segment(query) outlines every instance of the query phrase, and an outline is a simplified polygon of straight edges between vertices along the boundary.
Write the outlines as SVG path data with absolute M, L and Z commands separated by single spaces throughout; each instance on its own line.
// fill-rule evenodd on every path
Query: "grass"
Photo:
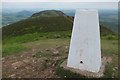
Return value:
M 10 55 L 14 53 L 14 54 L 26 49 L 28 49 L 26 47 L 21 44 L 13 43 L 15 44 L 7 44 L 3 45 L 3 48 L 2 52 L 3 50 L 3 55 L 1 56 L 5 56 Z
M 38 51 L 34 53 L 36 54 L 34 56 L 37 58 L 44 57 L 48 58 L 53 55 L 51 53 L 53 52 L 47 51 L 44 52 Z
M 2 27 L 2 33 L 4 34 L 3 37 L 14 36 L 18 36 L 26 34 L 38 32 L 42 32 L 46 33 L 47 32 L 62 31 L 67 31 L 72 29 L 72 22 L 69 20 L 70 19 L 63 16 L 57 16 L 59 17 L 55 16 L 57 17 L 41 17 L 37 18 L 39 17 L 33 18 L 29 18 L 15 23 L 4 27 Z
M 58 64 L 56 66 L 56 74 L 60 76 L 62 78 L 85 78 L 85 77 L 75 73 L 68 70 L 66 70 L 61 67 L 60 68 L 61 63 L 65 60 L 63 59 L 57 62 Z
M 110 40 L 118 40 L 119 35 L 113 34 L 109 34 L 105 35 L 101 35 L 102 40 L 103 39 Z
M 22 36 L 12 37 L 3 39 L 3 56 L 12 55 L 12 54 L 16 54 L 21 51 L 28 49 L 28 48 L 34 46 L 38 46 L 40 49 L 45 48 L 43 49 L 50 48 L 55 48 L 57 44 L 58 45 L 61 46 L 66 45 L 68 46 L 70 41 L 71 33 L 71 31 L 63 31 L 61 32 L 57 31 L 59 32 L 54 32 L 40 33 L 26 34 Z M 107 56 L 111 56 L 113 60 L 112 61 L 112 62 L 106 65 L 105 76 L 103 77 L 107 78 L 105 77 L 109 78 L 113 76 L 113 77 L 117 77 L 119 75 L 117 74 L 118 70 L 114 68 L 117 67 L 118 67 L 118 39 L 119 38 L 115 37 L 108 35 L 109 36 L 105 35 L 107 36 L 101 36 L 101 46 L 102 52 L 101 50 L 102 55 Z M 59 66 L 63 60 L 62 60 L 60 61 L 59 61 L 57 66 L 56 67 L 56 72 L 59 76 L 63 78 L 80 77 L 80 78 L 84 76 L 81 76 L 77 74 L 71 72 L 67 70 L 65 70 L 59 67 Z M 39 51 L 35 52 L 35 57 L 39 58 L 41 57 L 45 57 L 47 58 L 51 56 L 51 55 L 49 51 L 47 52 L 42 52 Z M 66 54 L 63 51 L 62 55 Z
M 8 43 L 23 43 L 35 41 L 42 39 L 52 39 L 65 38 L 70 38 L 71 36 L 71 31 L 59 31 L 61 32 L 58 31 L 56 32 L 52 32 L 40 33 L 36 33 L 38 32 L 31 34 L 27 34 L 20 36 L 14 37 L 10 37 L 3 39 L 3 44 Z
M 59 32 L 54 32 L 40 33 L 36 33 L 38 32 L 31 34 L 26 34 L 21 36 L 13 37 L 4 38 L 3 41 L 3 56 L 7 56 L 8 55 L 17 53 L 24 50 L 28 49 L 30 47 L 24 46 L 24 43 L 32 42 L 40 40 L 42 41 L 43 39 L 43 42 L 41 44 L 47 43 L 44 41 L 51 39 L 55 39 L 62 38 L 60 39 L 65 38 L 69 38 L 70 36 L 70 31 L 60 31 L 62 32 L 57 31 Z M 50 44 L 51 47 L 51 44 L 55 44 L 53 43 L 51 43 L 51 41 L 46 41 L 49 42 L 49 43 L 45 44 L 48 46 Z
M 101 42 L 102 53 L 107 56 L 114 54 L 116 54 L 117 56 L 118 52 L 118 40 L 106 40 L 102 39 Z
M 60 60 L 57 65 L 56 67 L 56 71 L 57 75 L 58 75 L 62 78 L 87 78 L 87 77 L 80 75 L 70 71 L 71 70 L 66 70 L 61 67 L 60 68 L 60 64 L 65 60 Z M 118 63 L 116 61 L 114 64 L 114 60 L 116 60 L 115 58 L 112 63 L 108 63 L 106 64 L 105 69 L 104 76 L 101 78 L 118 78 L 118 69 L 115 69 L 115 65 Z M 118 66 L 117 65 L 117 67 L 118 67 Z
M 110 78 L 115 77 L 113 78 L 118 78 L 118 71 L 115 69 L 113 64 L 109 63 L 108 63 L 105 68 L 105 70 L 103 78 Z
M 104 40 L 102 37 L 101 42 L 101 46 L 102 52 L 101 50 L 102 55 L 107 56 L 113 57 L 112 58 L 112 62 L 108 63 L 107 63 L 104 74 L 103 78 L 113 78 L 111 77 L 117 78 L 118 76 L 118 69 L 115 68 L 118 68 L 118 40 L 114 39 L 110 40 L 104 38 Z M 62 64 L 62 59 L 57 66 L 56 68 L 56 72 L 60 77 L 65 78 L 65 77 L 68 78 L 72 78 L 70 77 L 74 78 L 72 77 L 79 78 L 83 78 L 84 76 L 79 75 L 69 71 L 70 70 L 64 70 L 64 69 L 60 67 L 61 62 Z

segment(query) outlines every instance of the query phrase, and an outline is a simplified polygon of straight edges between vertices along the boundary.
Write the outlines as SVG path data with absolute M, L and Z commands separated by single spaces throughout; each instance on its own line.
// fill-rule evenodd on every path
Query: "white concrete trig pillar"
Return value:
M 70 45 L 69 53 L 68 57 L 67 66 L 73 68 L 77 69 L 84 70 L 97 73 L 100 69 L 101 65 L 101 54 L 100 41 L 100 37 L 99 20 L 98 11 L 96 10 L 78 10 L 80 9 L 76 10 L 74 21 L 72 35 Z

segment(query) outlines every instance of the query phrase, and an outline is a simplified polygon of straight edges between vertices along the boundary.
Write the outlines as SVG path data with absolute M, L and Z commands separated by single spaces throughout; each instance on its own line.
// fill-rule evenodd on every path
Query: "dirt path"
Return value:
M 3 72 L 2 74 L 3 78 L 9 78 L 7 77 L 14 78 L 58 78 L 60 77 L 56 75 L 55 70 L 56 64 L 57 60 L 59 60 L 66 57 L 67 56 L 64 56 L 68 54 L 63 55 L 63 52 L 64 54 L 66 50 L 67 50 L 69 49 L 65 46 L 58 46 L 50 48 L 40 48 L 40 46 L 36 46 L 30 43 L 31 44 L 25 44 L 33 47 L 32 48 L 31 50 L 23 51 L 22 52 L 17 54 L 18 55 L 12 55 L 2 58 L 2 72 Z
M 24 43 L 24 45 L 30 47 L 30 49 L 25 51 L 23 51 L 14 55 L 10 55 L 2 58 L 2 77 L 5 78 L 58 78 L 61 77 L 57 75 L 55 71 L 56 70 L 56 66 L 58 61 L 63 59 L 67 59 L 68 54 L 68 50 L 69 40 L 65 40 L 59 39 L 57 40 L 53 39 L 55 40 L 49 39 L 51 40 L 43 40 L 32 42 Z M 108 56 L 107 58 L 107 62 L 109 63 L 113 62 L 111 61 L 117 62 L 112 59 L 114 59 L 117 57 L 115 55 L 114 58 L 112 57 L 114 56 Z M 115 67 L 116 71 L 117 70 L 116 68 L 118 67 Z M 111 67 L 110 70 L 112 69 Z

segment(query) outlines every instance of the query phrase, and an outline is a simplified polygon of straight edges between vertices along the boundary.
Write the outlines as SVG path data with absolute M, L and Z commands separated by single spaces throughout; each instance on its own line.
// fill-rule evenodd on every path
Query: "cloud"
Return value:
M 71 2 L 67 3 L 63 2 L 11 2 L 13 3 L 9 2 L 3 2 L 3 8 L 6 9 L 16 9 L 14 8 L 18 9 L 16 8 L 23 9 L 38 9 L 42 8 L 46 9 L 44 8 L 55 9 L 71 9 L 82 8 L 86 8 L 90 9 L 88 8 L 103 9 L 117 9 L 118 7 L 117 3 L 115 2 Z
M 4 0 L 1 2 L 118 2 L 120 0 Z

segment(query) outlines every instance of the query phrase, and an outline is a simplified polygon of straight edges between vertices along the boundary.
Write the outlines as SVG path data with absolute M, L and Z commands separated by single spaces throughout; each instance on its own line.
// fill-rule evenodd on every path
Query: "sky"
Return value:
M 118 7 L 118 3 L 116 2 L 2 2 L 2 7 L 4 10 L 7 9 L 13 10 L 16 9 L 23 10 L 27 10 L 42 9 L 77 9 L 78 8 L 87 9 L 91 8 L 89 9 L 93 8 L 91 9 L 117 9 Z
M 2 0 L 2 2 L 118 2 L 120 0 Z

